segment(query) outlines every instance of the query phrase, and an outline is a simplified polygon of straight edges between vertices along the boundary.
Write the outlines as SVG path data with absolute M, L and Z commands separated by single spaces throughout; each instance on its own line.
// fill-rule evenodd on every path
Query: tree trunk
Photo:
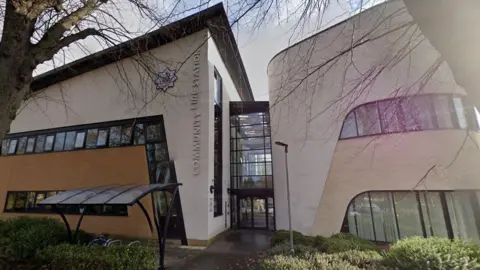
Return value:
M 469 97 L 469 101 L 476 105 L 480 105 L 480 54 L 479 50 L 480 46 L 480 31 L 478 27 L 480 24 L 480 1 L 476 0 L 403 0 L 406 6 L 408 11 L 418 25 L 422 33 L 437 50 L 448 64 L 453 74 L 456 83 L 464 88 Z
M 0 67 L 0 142 L 9 131 L 11 123 L 15 119 L 17 111 L 20 107 L 22 101 L 25 97 L 29 90 L 30 86 L 29 84 L 25 85 L 18 90 L 14 85 L 21 85 L 15 81 L 15 77 L 11 78 L 7 78 L 2 71 L 2 69 L 8 68 L 4 66 L 5 67 Z

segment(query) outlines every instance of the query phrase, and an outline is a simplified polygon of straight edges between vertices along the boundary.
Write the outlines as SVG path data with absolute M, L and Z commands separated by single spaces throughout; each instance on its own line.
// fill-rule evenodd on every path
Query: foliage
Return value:
M 50 218 L 42 218 L 20 217 L 19 218 L 9 219 L 0 223 L 0 257 L 3 262 L 19 262 L 28 261 L 34 258 L 37 251 L 49 246 L 67 241 L 67 234 L 64 226 L 57 220 Z
M 378 252 L 369 250 L 370 251 L 349 250 L 349 251 L 331 254 L 326 255 L 333 258 L 336 260 L 343 260 L 348 262 L 352 265 L 356 266 L 363 269 L 371 269 L 377 265 L 379 265 L 383 258 Z
M 334 253 L 347 251 L 351 250 L 368 251 L 370 250 L 379 252 L 380 251 L 378 247 L 370 241 L 362 239 L 354 235 L 343 233 L 333 234 L 331 237 L 325 239 L 322 246 L 322 251 L 329 253 Z
M 278 230 L 272 234 L 271 241 L 271 246 L 273 247 L 280 244 L 287 243 L 288 243 L 290 238 L 289 231 L 285 230 Z M 314 242 L 315 238 L 314 237 L 306 236 L 299 232 L 295 231 L 293 231 L 293 238 L 294 244 L 312 246 L 314 246 Z
M 293 256 L 301 258 L 309 258 L 319 252 L 320 251 L 316 248 L 311 246 L 301 245 L 294 245 L 294 252 Z M 272 248 L 267 251 L 267 255 L 272 256 L 279 255 L 283 255 L 287 256 L 291 255 L 289 243 L 283 243 Z
M 400 269 L 433 269 L 480 269 L 480 246 L 470 243 L 457 240 L 453 240 L 442 238 L 430 237 L 432 238 L 412 237 L 399 241 L 392 245 L 384 261 L 384 266 L 394 267 Z
M 324 254 L 320 253 L 311 258 L 311 259 L 313 266 L 312 270 L 313 269 L 320 270 L 357 270 L 361 268 L 359 268 L 353 265 L 337 256 L 333 256 L 330 254 Z
M 45 265 L 51 269 L 66 270 L 82 270 L 87 269 L 91 270 L 130 269 L 156 269 L 156 255 L 154 251 L 145 247 L 136 245 L 130 247 L 123 245 L 107 247 L 99 246 L 72 245 L 68 244 L 59 244 L 61 245 L 51 246 L 39 252 L 38 257 Z
M 275 255 L 264 260 L 260 267 L 261 270 L 296 270 L 313 269 L 313 262 L 310 260 L 297 257 L 293 257 L 282 255 Z

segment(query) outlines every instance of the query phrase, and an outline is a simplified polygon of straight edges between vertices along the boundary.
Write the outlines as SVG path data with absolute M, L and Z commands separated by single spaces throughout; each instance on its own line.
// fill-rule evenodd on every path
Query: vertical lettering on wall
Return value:
M 200 172 L 200 143 L 201 119 L 201 115 L 198 109 L 199 91 L 200 69 L 200 52 L 197 50 L 193 56 L 193 77 L 192 90 L 190 102 L 190 108 L 193 112 L 193 138 L 192 161 L 193 175 L 198 175 Z

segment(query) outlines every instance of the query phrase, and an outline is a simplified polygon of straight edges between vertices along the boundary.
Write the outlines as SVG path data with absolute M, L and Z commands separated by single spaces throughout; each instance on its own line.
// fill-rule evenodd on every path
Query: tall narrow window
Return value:
M 54 151 L 62 151 L 64 147 L 65 137 L 66 136 L 65 132 L 60 132 L 56 134 L 55 140 Z
M 223 214 L 223 196 L 223 181 L 222 168 L 223 164 L 222 153 L 222 133 L 223 135 L 222 128 L 222 99 L 223 97 L 222 92 L 223 90 L 222 79 L 220 75 L 216 69 L 214 69 L 214 136 L 214 202 L 214 216 L 218 216 Z
M 26 153 L 30 153 L 34 151 L 35 139 L 35 137 L 30 137 L 29 139 L 28 137 L 26 149 Z
M 24 154 L 25 152 L 27 141 L 27 137 L 21 137 L 18 141 L 17 152 L 15 153 L 20 154 Z
M 380 119 L 378 114 L 377 103 L 370 103 L 358 108 L 356 111 L 356 115 L 358 131 L 358 135 L 360 136 L 378 134 L 381 132 L 380 125 Z
M 340 137 L 341 138 L 349 138 L 358 136 L 357 129 L 356 121 L 355 116 L 355 114 L 352 110 L 347 116 L 344 122 Z
M 67 132 L 66 135 L 64 150 L 73 150 L 75 145 L 75 140 L 76 132 L 74 131 L 69 131 L 71 132 Z

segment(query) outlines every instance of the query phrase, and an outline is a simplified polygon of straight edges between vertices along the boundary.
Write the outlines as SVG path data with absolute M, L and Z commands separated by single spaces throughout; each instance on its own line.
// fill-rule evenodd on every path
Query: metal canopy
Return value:
M 169 191 L 181 185 L 182 184 L 148 184 L 146 185 L 110 185 L 64 191 L 56 195 L 39 202 L 39 205 L 63 206 L 70 205 L 84 206 L 91 205 L 126 205 L 131 206 L 138 202 L 140 199 L 149 194 L 156 191 Z
M 65 191 L 44 200 L 37 204 L 50 207 L 60 215 L 67 229 L 71 244 L 77 238 L 79 229 L 85 213 L 85 207 L 93 205 L 124 205 L 131 206 L 138 204 L 146 218 L 152 233 L 153 228 L 150 216 L 140 200 L 147 195 L 156 192 L 169 192 L 173 195 L 167 209 L 167 213 L 165 223 L 163 227 L 163 233 L 158 220 L 155 220 L 155 225 L 157 232 L 159 244 L 159 270 L 165 270 L 164 259 L 165 245 L 169 221 L 172 214 L 172 210 L 174 202 L 178 194 L 178 189 L 181 183 L 174 183 L 170 184 L 157 184 L 135 185 L 109 185 L 71 190 Z M 77 223 L 74 237 L 72 237 L 72 233 L 70 225 L 62 209 L 63 206 L 74 206 L 80 207 L 81 215 Z

